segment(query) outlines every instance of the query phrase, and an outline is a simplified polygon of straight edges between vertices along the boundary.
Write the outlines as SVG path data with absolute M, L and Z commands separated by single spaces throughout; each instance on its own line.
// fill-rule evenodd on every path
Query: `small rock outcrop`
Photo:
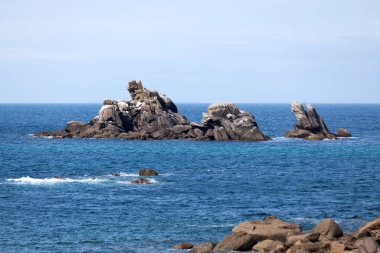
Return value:
M 188 252 L 191 253 L 206 253 L 213 252 L 214 248 L 215 248 L 216 244 L 215 242 L 205 242 L 196 245 Z
M 139 171 L 139 176 L 158 176 L 159 174 L 156 170 L 152 169 L 143 169 Z
M 224 103 L 217 103 L 209 106 L 208 109 L 208 114 L 204 113 L 203 116 L 202 125 L 207 126 L 208 131 L 213 131 L 208 134 L 214 136 L 215 140 L 225 141 L 230 140 L 240 140 L 249 141 L 262 140 L 266 140 L 271 139 L 264 135 L 259 129 L 255 119 L 252 114 L 244 111 L 239 110 L 234 104 Z
M 193 248 L 193 244 L 189 243 L 181 243 L 176 245 L 172 248 L 178 250 L 191 249 Z
M 205 252 L 225 252 L 246 251 L 264 253 L 363 253 L 380 253 L 380 236 L 380 216 L 364 225 L 351 235 L 343 233 L 339 225 L 333 219 L 325 219 L 316 225 L 312 230 L 305 233 L 301 231 L 300 225 L 278 219 L 274 216 L 270 216 L 261 221 L 247 221 L 239 224 L 233 228 L 232 232 L 228 235 L 218 244 L 212 243 L 200 244 L 199 251 L 197 251 L 198 246 L 194 246 L 190 252 L 194 253 Z
M 350 133 L 344 128 L 339 128 L 336 134 L 330 132 L 327 127 L 323 119 L 319 116 L 317 112 L 311 104 L 307 104 L 307 112 L 304 108 L 300 102 L 296 101 L 291 104 L 291 110 L 295 115 L 298 121 L 298 124 L 295 124 L 293 130 L 290 130 L 285 133 L 285 137 L 292 138 L 300 138 L 308 140 L 338 139 L 336 137 L 351 137 Z
M 130 182 L 133 184 L 151 184 L 151 183 L 148 179 L 140 178 L 141 179 L 136 179 Z
M 247 112 L 241 111 L 233 104 L 214 104 L 208 107 L 208 113 L 203 115 L 203 119 L 201 124 L 191 122 L 184 116 L 178 113 L 177 107 L 170 98 L 163 94 L 153 90 L 149 90 L 143 87 L 141 81 L 134 80 L 129 82 L 128 89 L 131 97 L 131 101 L 120 101 L 105 99 L 99 111 L 97 116 L 87 123 L 76 121 L 69 121 L 63 130 L 57 130 L 50 132 L 41 132 L 34 134 L 37 136 L 60 138 L 120 138 L 134 140 L 152 140 L 175 139 L 208 140 L 226 141 L 230 140 L 261 141 L 270 139 L 260 131 L 253 115 Z

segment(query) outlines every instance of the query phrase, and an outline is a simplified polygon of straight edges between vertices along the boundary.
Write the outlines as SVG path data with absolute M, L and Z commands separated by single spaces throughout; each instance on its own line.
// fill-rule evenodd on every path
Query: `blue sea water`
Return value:
M 243 104 L 238 106 L 254 114 L 262 131 L 274 139 L 267 142 L 229 142 L 171 141 L 132 141 L 116 139 L 49 139 L 30 136 L 34 132 L 47 130 L 62 129 L 69 120 L 87 121 L 97 114 L 100 104 L 0 104 L 0 252 L 169 252 L 172 246 L 181 242 L 219 241 L 237 224 L 245 220 L 258 219 L 271 215 L 301 224 L 304 230 L 309 229 L 323 218 L 330 217 L 338 221 L 347 233 L 380 214 L 380 105 L 316 104 L 316 108 L 330 129 L 335 131 L 339 127 L 346 127 L 355 137 L 335 141 L 310 141 L 285 139 L 280 136 L 296 122 L 287 104 Z M 161 175 L 154 178 L 151 185 L 134 185 L 129 183 L 142 168 L 156 168 Z M 179 104 L 179 110 L 191 120 L 200 121 L 202 112 L 207 110 L 207 104 Z M 52 176 L 63 176 L 68 180 L 55 180 Z M 122 173 L 120 177 L 114 177 L 111 173 Z

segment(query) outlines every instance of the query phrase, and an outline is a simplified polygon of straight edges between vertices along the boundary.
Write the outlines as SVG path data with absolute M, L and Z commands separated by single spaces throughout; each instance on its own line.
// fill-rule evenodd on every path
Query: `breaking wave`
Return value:
M 97 177 L 72 178 L 61 177 L 57 176 L 49 178 L 35 178 L 28 176 L 17 178 L 13 178 L 5 179 L 8 183 L 21 184 L 44 185 L 60 184 L 71 183 L 85 183 L 89 184 L 98 183 L 107 183 L 128 184 L 132 184 L 131 182 L 136 179 L 139 178 L 139 174 L 127 173 L 117 173 L 118 175 L 113 174 L 105 176 Z M 150 184 L 155 184 L 159 182 L 158 180 L 149 178 L 144 178 L 149 181 Z
M 67 183 L 97 183 L 102 182 L 105 180 L 94 177 L 79 179 L 68 178 L 62 177 L 42 178 L 35 178 L 28 176 L 25 177 L 23 177 L 11 179 L 6 179 L 6 181 L 15 183 L 28 184 L 46 184 Z

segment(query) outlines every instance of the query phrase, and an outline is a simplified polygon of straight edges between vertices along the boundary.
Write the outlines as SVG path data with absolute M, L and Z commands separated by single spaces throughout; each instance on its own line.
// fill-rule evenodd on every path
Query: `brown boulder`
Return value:
M 300 240 L 303 241 L 307 241 L 314 242 L 318 241 L 320 235 L 317 233 L 304 233 L 306 234 L 294 235 L 289 235 L 286 240 L 286 244 L 290 246 L 291 245 L 292 245 L 296 242 Z
M 380 242 L 380 230 L 374 230 L 370 231 L 370 233 L 371 237 L 375 239 L 379 244 Z
M 322 235 L 326 235 L 329 238 L 338 238 L 344 235 L 342 231 L 338 224 L 333 220 L 329 218 L 323 220 L 314 227 L 312 231 L 314 233 L 318 233 Z
M 280 253 L 285 252 L 287 248 L 284 246 L 282 242 L 270 240 L 268 239 L 269 240 L 265 240 L 256 244 L 252 249 L 261 253 L 265 253 L 269 252 L 274 253 Z
M 194 246 L 192 250 L 189 251 L 189 253 L 207 253 L 212 252 L 216 245 L 216 243 L 212 242 L 203 242 L 205 243 L 198 244 Z
M 330 245 L 328 244 L 323 244 L 319 242 L 315 242 L 315 243 L 307 241 L 303 242 L 304 241 L 298 241 L 291 247 L 285 252 L 288 253 L 326 253 L 330 251 Z
M 328 137 L 324 135 L 319 133 L 317 134 L 311 133 L 311 134 L 303 139 L 308 140 L 322 140 L 327 138 Z
M 365 234 L 368 233 L 373 230 L 380 230 L 380 216 L 373 220 L 369 222 L 368 222 L 361 227 L 353 233 L 353 236 L 356 237 L 360 237 L 361 234 Z
M 239 224 L 233 228 L 232 232 L 244 232 L 248 234 L 253 235 L 258 241 L 267 239 L 276 240 L 283 242 L 285 242 L 287 237 L 290 235 L 296 235 L 302 233 L 301 228 L 299 224 L 292 223 L 282 220 L 278 219 L 272 216 L 267 218 L 262 221 L 247 221 Z
M 255 245 L 257 241 L 255 237 L 255 236 L 248 234 L 244 232 L 233 232 L 225 237 L 214 249 L 214 251 L 247 251 L 252 249 L 253 245 Z
M 301 129 L 296 129 L 294 130 L 290 130 L 285 133 L 285 137 L 290 138 L 304 138 L 308 137 L 311 133 L 309 130 Z
M 174 249 L 179 250 L 189 249 L 193 248 L 193 244 L 189 243 L 181 243 L 176 245 L 172 248 Z
M 143 169 L 139 171 L 139 176 L 158 176 L 159 174 L 156 170 L 152 169 Z
M 346 129 L 342 128 L 338 128 L 337 133 L 338 136 L 341 137 L 351 137 L 351 135 Z
M 366 238 L 360 238 L 355 242 L 354 247 L 358 249 L 360 251 L 358 252 L 363 251 L 363 253 L 376 253 L 377 250 L 379 246 L 378 244 L 373 238 L 369 237 L 364 237 Z
M 346 244 L 344 244 L 340 242 L 335 241 L 330 244 L 330 253 L 345 253 L 347 249 L 345 245 Z

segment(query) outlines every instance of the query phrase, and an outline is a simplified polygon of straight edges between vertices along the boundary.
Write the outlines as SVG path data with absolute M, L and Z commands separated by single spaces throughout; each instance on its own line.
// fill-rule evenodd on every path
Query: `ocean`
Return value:
M 120 139 L 50 139 L 31 136 L 35 132 L 62 129 L 69 120 L 89 121 L 99 110 L 101 104 L 0 104 L 0 252 L 169 252 L 174 245 L 181 242 L 198 243 L 208 241 L 220 241 L 237 224 L 247 220 L 262 219 L 269 215 L 301 224 L 304 230 L 310 229 L 321 219 L 329 217 L 337 221 L 345 232 L 349 232 L 380 214 L 380 105 L 352 104 L 314 104 L 315 108 L 324 119 L 330 130 L 335 132 L 338 127 L 344 127 L 352 133 L 353 137 L 338 140 L 308 141 L 282 138 L 285 131 L 291 129 L 296 120 L 288 104 L 238 104 L 239 108 L 253 113 L 261 130 L 274 139 L 266 142 L 220 142 L 167 140 L 163 141 L 131 141 Z M 207 112 L 207 104 L 178 104 L 179 111 L 192 121 L 200 121 L 202 112 Z M 134 185 L 129 182 L 138 177 L 138 170 L 150 167 L 159 171 L 159 177 L 150 177 L 153 183 L 149 185 Z M 53 179 L 54 175 L 68 178 L 64 180 Z M 112 173 L 120 173 L 121 177 L 114 177 Z

